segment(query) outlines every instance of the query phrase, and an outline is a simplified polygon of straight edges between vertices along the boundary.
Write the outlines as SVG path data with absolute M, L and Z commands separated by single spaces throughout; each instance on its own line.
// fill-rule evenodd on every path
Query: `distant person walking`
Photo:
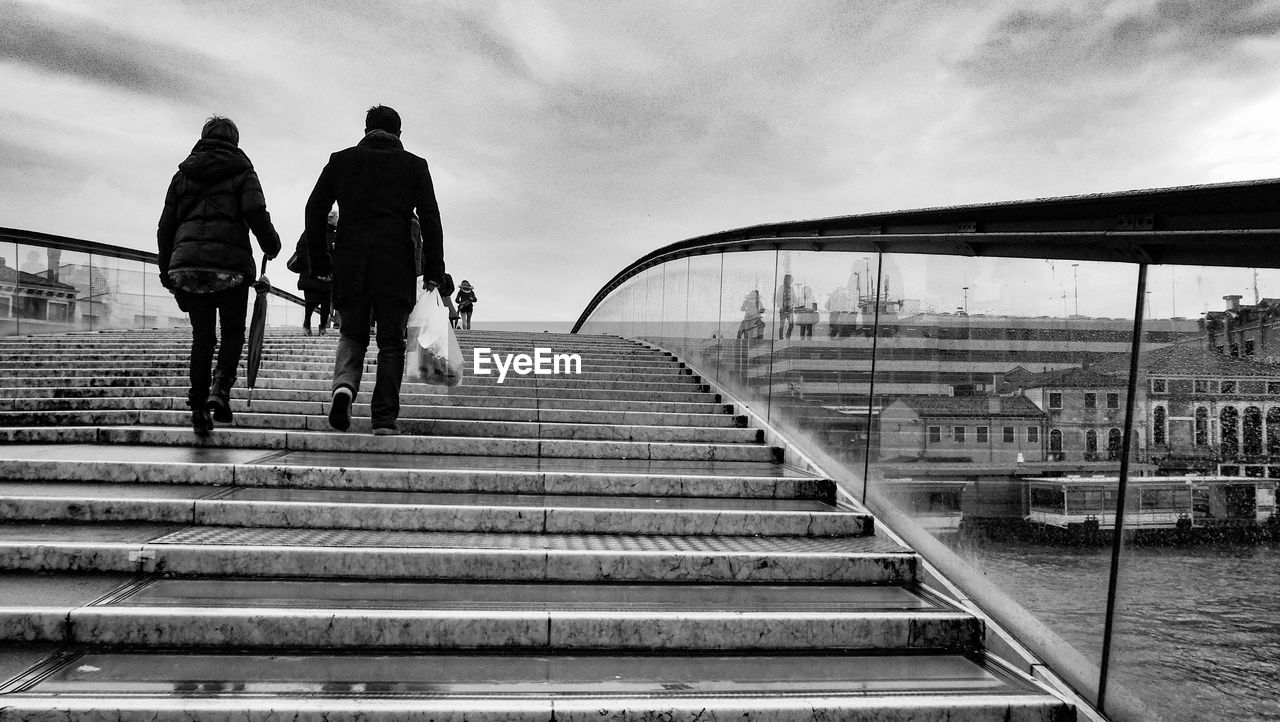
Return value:
M 232 423 L 230 394 L 245 341 L 245 325 L 249 291 L 258 272 L 248 234 L 251 229 L 267 259 L 274 258 L 282 249 L 279 237 L 270 220 L 261 186 L 249 157 L 238 146 L 239 130 L 230 119 L 213 116 L 202 126 L 201 138 L 170 181 L 157 231 L 160 281 L 190 318 L 192 333 L 188 403 L 192 410 L 192 425 L 195 433 L 204 437 L 213 427 L 213 421 Z M 221 327 L 221 341 L 215 369 L 211 372 L 219 322 Z
M 311 320 L 313 312 L 319 311 L 319 335 L 325 335 L 329 324 L 332 301 L 332 285 L 330 276 L 320 276 L 315 274 L 308 259 L 305 269 L 299 274 L 298 288 L 304 292 L 304 318 L 302 327 L 306 335 L 311 335 Z M 326 239 L 331 253 L 336 232 L 338 213 L 336 208 L 331 210 L 327 218 Z M 306 248 L 305 240 L 306 236 L 305 230 L 300 240 L 304 252 Z M 309 252 L 305 255 L 309 258 Z
M 459 289 L 455 299 L 457 306 L 457 311 L 461 320 L 461 325 L 463 329 L 470 329 L 474 306 L 477 301 L 477 299 L 472 286 L 468 280 L 463 280 L 457 289 Z
M 401 120 L 395 109 L 376 105 L 366 113 L 365 134 L 356 146 L 331 154 L 305 206 L 306 232 L 314 274 L 332 276 L 334 303 L 343 320 L 336 356 L 328 423 L 342 432 L 350 427 L 350 408 L 359 389 L 364 361 L 370 338 L 369 319 L 376 323 L 377 375 L 370 404 L 373 430 L 378 435 L 398 434 L 399 394 L 404 369 L 406 323 L 415 301 L 415 251 L 409 221 L 415 214 L 421 226 L 423 288 L 432 289 L 444 282 L 443 243 L 439 212 L 427 161 L 404 150 L 400 140 Z M 336 201 L 340 212 L 332 253 L 326 243 L 326 217 Z

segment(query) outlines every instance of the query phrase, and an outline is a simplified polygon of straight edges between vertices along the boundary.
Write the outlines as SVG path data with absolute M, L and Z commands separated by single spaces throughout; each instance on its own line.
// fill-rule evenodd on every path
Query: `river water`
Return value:
M 1160 719 L 1173 722 L 1209 720 L 1280 720 L 1280 542 L 1245 542 L 1127 547 L 1121 568 L 1110 686 L 1119 685 L 1148 705 Z M 969 534 L 951 540 L 956 551 L 980 568 L 993 583 L 1024 605 L 1094 663 L 1100 663 L 1111 547 L 1080 547 L 993 540 Z

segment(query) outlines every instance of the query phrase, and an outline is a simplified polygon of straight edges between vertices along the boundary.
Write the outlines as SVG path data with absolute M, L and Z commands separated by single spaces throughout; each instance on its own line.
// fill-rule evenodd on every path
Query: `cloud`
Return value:
M 7 3 L 5 22 L 0 25 L 0 60 L 59 75 L 72 76 L 97 84 L 112 86 L 128 92 L 184 99 L 195 99 L 211 89 L 225 87 L 225 82 L 212 82 L 226 73 L 211 57 L 164 41 L 122 32 L 90 18 L 36 8 L 22 3 Z
M 1100 79 L 1127 80 L 1129 84 L 1152 81 L 1151 75 L 1166 76 L 1172 72 L 1193 72 L 1197 75 L 1214 75 L 1228 72 L 1239 62 L 1263 63 L 1271 61 L 1262 55 L 1251 56 L 1248 41 L 1280 38 L 1280 4 L 1266 0 L 1217 0 L 1208 3 L 1191 0 L 1162 0 L 1154 4 L 1116 11 L 1114 3 L 1065 3 L 1047 10 L 1015 9 L 1000 18 L 974 52 L 957 65 L 968 81 L 977 85 L 1055 86 L 1062 92 L 1072 92 L 1083 86 L 1094 86 Z

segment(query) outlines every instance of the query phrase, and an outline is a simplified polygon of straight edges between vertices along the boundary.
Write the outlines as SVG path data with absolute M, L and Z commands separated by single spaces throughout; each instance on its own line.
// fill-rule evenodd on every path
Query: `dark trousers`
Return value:
M 190 381 L 189 402 L 201 405 L 207 400 L 211 382 L 211 366 L 218 339 L 216 329 L 220 322 L 222 342 L 218 350 L 216 367 L 213 372 L 229 391 L 236 378 L 236 371 L 245 342 L 246 320 L 250 284 L 245 283 L 240 286 L 209 294 L 193 294 L 178 290 L 180 304 L 187 310 L 192 328 L 192 346 L 190 364 Z
M 367 323 L 351 319 L 372 319 L 376 324 L 376 340 L 378 349 L 375 385 L 370 403 L 372 427 L 377 428 L 394 428 L 400 409 L 399 395 L 404 369 L 406 346 L 405 336 L 408 317 L 412 309 L 412 304 L 402 300 L 386 297 L 344 298 L 337 311 L 345 321 L 341 326 L 335 362 L 333 389 L 345 386 L 351 389 L 354 397 L 358 393 L 367 349 L 370 341 L 370 329 Z
M 310 329 L 312 315 L 317 309 L 319 312 L 319 328 L 324 329 L 328 327 L 331 306 L 330 301 L 329 293 L 318 294 L 320 293 L 305 292 L 305 296 L 303 328 Z

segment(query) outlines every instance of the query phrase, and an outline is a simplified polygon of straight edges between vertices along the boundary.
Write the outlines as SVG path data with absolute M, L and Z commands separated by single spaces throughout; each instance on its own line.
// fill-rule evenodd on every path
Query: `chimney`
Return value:
M 1239 310 L 1241 295 L 1236 294 L 1234 295 L 1227 295 L 1223 297 L 1227 304 L 1227 310 L 1233 311 L 1237 311 Z

